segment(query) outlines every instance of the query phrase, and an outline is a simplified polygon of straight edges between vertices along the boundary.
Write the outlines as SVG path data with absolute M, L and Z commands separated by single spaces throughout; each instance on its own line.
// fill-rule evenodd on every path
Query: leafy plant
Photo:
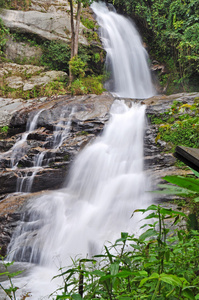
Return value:
M 80 95 L 87 94 L 87 92 L 88 92 L 86 87 L 84 85 L 81 79 L 78 79 L 74 80 L 71 84 L 69 88 L 72 95 Z
M 6 38 L 9 32 L 9 30 L 5 27 L 3 22 L 1 18 L 0 19 L 0 56 L 2 56 L 4 52 L 4 48 L 7 40 L 7 38 Z
M 3 133 L 7 133 L 9 129 L 9 126 L 4 126 L 0 128 L 0 132 Z
M 120 300 L 143 299 L 198 299 L 199 295 L 198 265 L 199 251 L 198 253 L 199 235 L 197 231 L 191 231 L 191 235 L 185 229 L 177 228 L 170 228 L 171 224 L 178 225 L 181 219 L 187 216 L 182 212 L 169 209 L 160 206 L 152 205 L 145 209 L 139 209 L 134 212 L 149 213 L 145 218 L 147 223 L 142 227 L 143 232 L 139 237 L 123 232 L 118 240 L 110 247 L 105 246 L 104 254 L 96 255 L 91 259 L 81 259 L 73 261 L 73 265 L 69 268 L 60 268 L 61 274 L 54 277 L 62 276 L 64 279 L 64 289 L 56 291 L 56 299 L 115 299 Z
M 159 125 L 157 134 L 156 141 L 160 140 L 164 140 L 172 145 L 172 149 L 173 151 L 176 145 L 181 145 L 195 148 L 199 147 L 199 120 L 198 116 L 199 110 L 198 104 L 197 102 L 192 105 L 187 104 L 183 104 L 180 102 L 174 100 L 172 105 L 170 109 L 163 113 L 161 113 L 157 116 L 149 116 L 151 123 Z M 193 116 L 194 113 L 197 116 Z
M 46 66 L 47 66 L 51 69 L 57 70 L 61 70 L 67 72 L 69 71 L 69 63 L 68 65 L 70 58 L 70 46 L 65 43 L 63 43 L 52 41 L 48 42 L 45 42 L 42 47 L 43 49 L 43 54 L 41 59 L 41 63 Z
M 76 56 L 74 56 L 69 62 L 69 63 L 71 70 L 73 76 L 78 77 L 84 77 L 85 75 L 86 68 L 86 64 L 80 57 Z
M 161 191 L 157 191 L 157 193 L 166 194 L 172 194 L 180 196 L 186 197 L 187 205 L 189 209 L 188 221 L 187 223 L 189 231 L 190 229 L 199 230 L 199 174 L 196 170 L 192 170 L 196 177 L 196 178 L 180 176 L 167 176 L 163 178 L 165 180 L 170 183 L 170 184 L 167 184 L 159 185 L 159 188 L 163 189 Z
M 94 21 L 88 18 L 84 18 L 82 15 L 80 18 L 81 19 L 81 23 L 87 28 L 90 29 L 94 29 L 95 25 Z
M 14 264 L 14 262 L 7 262 L 5 261 L 3 256 L 0 256 L 1 261 L 2 260 L 1 264 L 2 264 L 5 270 L 5 271 L 0 273 L 0 277 L 7 277 L 10 283 L 10 286 L 8 288 L 4 287 L 2 283 L 0 283 L 0 287 L 10 299 L 14 300 L 18 299 L 16 297 L 16 292 L 18 288 L 19 287 L 14 286 L 12 279 L 14 277 L 22 273 L 22 271 L 10 272 L 8 268 Z

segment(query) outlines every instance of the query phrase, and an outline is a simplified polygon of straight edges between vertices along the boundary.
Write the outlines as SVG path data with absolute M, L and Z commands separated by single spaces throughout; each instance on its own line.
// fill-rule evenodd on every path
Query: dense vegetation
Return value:
M 161 140 L 167 142 L 166 151 L 173 152 L 176 146 L 179 145 L 196 148 L 199 148 L 199 100 L 196 96 L 194 103 L 192 105 L 188 104 L 184 104 L 179 101 L 174 101 L 170 108 L 165 112 L 155 116 L 153 115 L 149 115 L 150 120 L 152 124 L 158 125 L 158 130 L 157 134 L 156 141 Z
M 161 78 L 164 84 L 166 81 L 170 81 L 170 93 L 181 87 L 185 91 L 190 90 L 191 86 L 193 91 L 199 90 L 199 7 L 198 0 L 152 0 L 148 1 L 144 0 L 109 0 L 110 3 L 113 3 L 120 12 L 132 17 L 135 21 L 142 33 L 142 35 L 148 46 L 151 57 L 156 60 L 162 63 L 166 63 L 167 68 L 173 75 L 164 74 Z

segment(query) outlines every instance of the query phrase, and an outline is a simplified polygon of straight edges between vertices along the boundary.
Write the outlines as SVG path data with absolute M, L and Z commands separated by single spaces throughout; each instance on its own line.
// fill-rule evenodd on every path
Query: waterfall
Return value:
M 44 164 L 45 162 L 45 166 L 48 166 L 49 162 L 52 162 L 54 157 L 54 151 L 58 149 L 63 143 L 66 138 L 67 138 L 70 131 L 72 117 L 76 108 L 72 108 L 72 111 L 64 110 L 61 115 L 58 124 L 55 126 L 53 136 L 53 142 L 52 149 L 47 149 L 49 150 L 44 149 L 41 153 L 36 154 L 33 159 L 34 166 L 29 170 L 27 170 L 26 175 L 22 174 L 22 176 L 17 178 L 17 185 L 16 192 L 24 192 L 28 193 L 31 192 L 35 177 Z M 28 121 L 28 126 L 29 130 L 22 136 L 22 140 L 16 143 L 13 148 L 13 152 L 12 156 L 16 158 L 16 153 L 22 153 L 24 156 L 24 152 L 22 146 L 27 138 L 28 134 L 33 131 L 36 127 L 38 118 L 40 114 L 43 110 L 39 111 L 36 115 L 31 122 L 31 120 Z M 45 159 L 46 154 L 50 152 L 50 159 Z M 66 121 L 67 116 L 68 120 Z M 17 149 L 17 152 L 14 150 Z M 15 167 L 16 169 L 17 163 Z M 69 112 L 69 117 L 68 115 Z
M 26 143 L 28 135 L 35 130 L 37 126 L 37 122 L 40 115 L 43 110 L 38 111 L 33 117 L 31 116 L 27 122 L 26 131 L 22 136 L 20 140 L 19 139 L 11 149 L 11 166 L 14 170 L 16 168 L 19 161 L 23 156 L 26 152 Z
M 71 168 L 65 188 L 44 194 L 36 199 L 30 199 L 23 219 L 17 228 L 10 242 L 8 259 L 23 262 L 27 261 L 35 264 L 26 276 L 16 279 L 16 284 L 20 289 L 21 293 L 30 292 L 33 300 L 45 299 L 61 285 L 63 286 L 62 277 L 52 281 L 52 277 L 56 275 L 59 267 L 71 265 L 71 258 L 91 256 L 102 251 L 105 242 L 113 242 L 119 237 L 121 232 L 136 232 L 140 226 L 138 217 L 131 218 L 132 212 L 138 208 L 145 208 L 150 202 L 149 196 L 145 191 L 149 189 L 147 176 L 144 171 L 143 160 L 143 146 L 145 122 L 145 106 L 133 103 L 130 107 L 126 105 L 124 100 L 117 100 L 113 103 L 110 113 L 110 119 L 103 132 L 92 144 L 85 147 L 78 155 Z M 141 44 L 141 40 L 130 21 L 108 10 L 104 4 L 94 3 L 92 7 L 102 28 L 102 38 L 107 54 L 107 58 L 111 63 L 113 68 L 114 92 L 120 96 L 132 98 L 146 98 L 153 94 L 147 62 L 147 54 Z M 59 144 L 61 140 L 58 133 L 55 132 L 54 146 Z M 113 42 L 114 34 L 118 42 Z M 61 120 L 57 128 L 62 128 Z M 129 40 L 135 45 L 130 47 Z M 108 32 L 112 30 L 108 41 Z M 122 34 L 125 38 L 125 43 L 121 36 Z M 133 56 L 127 57 L 134 51 Z
M 84 257 L 102 252 L 104 242 L 109 241 L 114 242 L 116 238 L 120 236 L 121 231 L 130 232 L 135 231 L 139 226 L 135 218 L 130 218 L 133 211 L 148 204 L 148 194 L 146 193 L 148 182 L 143 169 L 143 139 L 145 123 L 145 106 L 134 104 L 129 108 L 123 101 L 115 100 L 110 112 L 111 118 L 102 135 L 97 138 L 93 144 L 88 146 L 79 154 L 72 167 L 69 177 L 69 181 L 66 188 L 42 196 L 29 202 L 27 209 L 28 212 L 14 234 L 9 247 L 9 260 L 22 261 L 28 261 L 37 264 L 41 267 L 34 267 L 27 280 L 26 290 L 30 290 L 33 295 L 33 299 L 37 300 L 45 292 L 49 295 L 56 288 L 46 280 L 46 274 L 56 275 L 57 271 L 57 264 L 65 266 L 70 264 L 70 258 L 79 255 Z M 41 290 L 37 290 L 38 286 L 35 281 L 40 281 L 41 275 L 43 283 Z M 34 276 L 34 284 L 30 284 Z
M 108 83 L 107 89 L 108 89 L 115 94 L 120 97 L 141 99 L 148 98 L 154 95 L 155 91 L 152 84 L 151 77 L 148 65 L 148 55 L 142 44 L 142 41 L 137 30 L 131 20 L 124 17 L 118 14 L 113 10 L 109 10 L 105 3 L 99 2 L 100 3 L 95 2 L 90 6 L 96 15 L 96 19 L 100 27 L 100 34 L 102 42 L 107 54 L 106 57 L 106 64 L 111 74 L 111 78 Z

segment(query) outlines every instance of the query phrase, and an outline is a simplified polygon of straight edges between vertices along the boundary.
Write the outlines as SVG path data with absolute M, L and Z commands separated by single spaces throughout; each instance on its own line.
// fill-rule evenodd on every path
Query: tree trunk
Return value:
M 70 7 L 71 25 L 71 59 L 78 54 L 78 48 L 79 30 L 80 25 L 81 7 L 81 0 L 78 1 L 77 6 L 77 13 L 76 20 L 76 24 L 74 27 L 73 9 L 73 0 L 69 0 Z M 72 83 L 73 77 L 71 70 L 70 64 L 69 66 L 69 83 Z
M 81 3 L 82 2 L 78 1 L 77 11 L 76 22 L 75 34 L 74 47 L 74 55 L 75 57 L 78 53 L 78 48 L 79 32 L 80 23 L 81 9 Z
M 73 0 L 69 0 L 70 8 L 70 13 L 71 29 L 71 59 L 74 55 L 74 51 L 75 35 L 74 25 L 73 12 Z M 71 85 L 73 78 L 70 65 L 69 66 L 69 82 Z

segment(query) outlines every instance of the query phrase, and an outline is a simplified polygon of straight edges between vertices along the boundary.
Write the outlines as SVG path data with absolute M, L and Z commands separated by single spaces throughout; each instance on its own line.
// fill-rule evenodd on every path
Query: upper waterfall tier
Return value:
M 95 2 L 90 6 L 96 15 L 96 19 L 100 27 L 100 34 L 103 45 L 107 53 L 106 62 L 107 70 L 111 73 L 111 77 L 107 84 L 106 88 L 119 97 L 143 99 L 151 97 L 156 93 L 152 83 L 151 76 L 148 64 L 148 55 L 144 47 L 143 47 L 141 38 L 132 21 L 118 14 L 112 10 L 109 10 L 105 3 L 100 2 L 100 3 Z

